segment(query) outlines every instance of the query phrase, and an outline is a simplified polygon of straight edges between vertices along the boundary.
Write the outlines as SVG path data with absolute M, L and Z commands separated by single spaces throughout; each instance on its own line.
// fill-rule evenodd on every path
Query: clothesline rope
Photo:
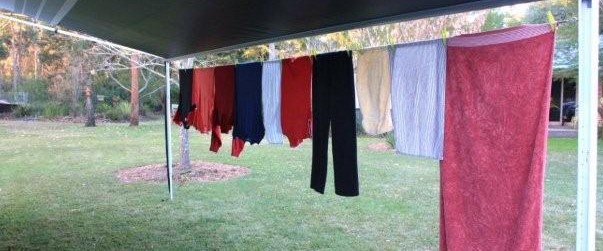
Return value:
M 344 51 L 356 52 L 370 50 L 374 49 L 391 48 L 402 45 L 420 42 L 424 42 L 436 40 L 447 40 L 454 37 L 445 37 L 439 36 L 432 39 L 426 39 L 407 42 L 401 43 L 382 45 L 366 47 L 331 51 L 323 52 L 315 54 L 310 53 L 296 56 L 294 57 L 288 57 L 277 59 L 255 60 L 244 61 L 240 62 L 238 61 L 228 64 L 219 64 L 208 66 L 194 65 L 193 68 L 198 68 L 215 67 L 227 65 L 248 64 L 246 63 L 262 62 L 260 63 L 279 61 L 291 58 L 296 58 L 300 57 L 309 56 L 314 57 L 319 54 L 332 53 Z M 578 21 L 578 17 L 572 17 L 572 18 L 556 21 L 555 20 L 555 25 L 558 27 L 563 24 L 573 23 Z M 224 58 L 219 58 L 214 60 L 208 61 L 204 61 L 207 62 L 224 60 Z M 537 24 L 523 24 L 519 26 L 534 25 L 539 25 Z M 460 36 L 466 34 L 461 34 Z

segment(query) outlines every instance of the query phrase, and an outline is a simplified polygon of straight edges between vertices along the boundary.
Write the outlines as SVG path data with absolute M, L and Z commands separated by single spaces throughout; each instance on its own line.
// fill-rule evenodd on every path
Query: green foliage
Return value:
M 122 102 L 117 103 L 105 114 L 107 118 L 113 121 L 124 121 L 128 119 L 129 119 L 130 113 L 130 103 L 124 101 L 120 101 Z
M 104 74 L 100 74 L 93 78 L 92 86 L 94 86 L 94 90 L 97 95 L 101 95 L 105 96 L 105 100 L 109 102 L 116 102 L 129 99 L 129 92 L 120 87 L 116 84 L 108 77 Z M 124 71 L 120 72 L 117 72 L 113 75 L 123 83 L 129 83 L 129 73 Z
M 560 24 L 556 34 L 556 40 L 554 62 L 556 68 L 577 68 L 578 28 L 578 23 L 573 21 Z M 550 10 L 557 21 L 566 20 L 571 20 L 578 17 L 578 4 L 576 0 L 552 0 L 537 3 L 532 5 L 528 10 L 525 17 L 524 22 L 529 23 L 547 23 L 547 14 Z
M 24 106 L 20 106 L 13 110 L 13 116 L 17 117 L 34 116 L 41 116 L 45 118 L 54 118 L 69 115 L 70 109 L 68 103 L 53 100 L 48 91 L 49 84 L 48 81 L 40 80 L 27 80 L 20 85 L 20 91 L 28 93 L 29 104 Z
M 49 102 L 46 102 L 42 108 L 41 111 L 41 115 L 46 118 L 55 118 L 68 115 L 70 110 L 70 108 L 64 103 L 53 101 Z
M 506 17 L 505 13 L 493 10 L 487 14 L 485 22 L 481 29 L 482 31 L 486 31 L 498 29 L 505 27 L 505 17 Z
M 394 134 L 393 132 L 389 132 L 385 134 L 385 138 L 387 143 L 391 145 L 393 147 L 395 147 L 395 139 Z
M 111 110 L 112 108 L 113 107 L 109 104 L 105 102 L 101 102 L 97 104 L 95 108 L 96 113 L 101 114 L 105 114 Z
M 48 87 L 49 85 L 48 81 L 40 80 L 28 80 L 23 82 L 20 87 L 21 91 L 28 93 L 29 101 L 31 103 L 39 103 L 48 101 L 50 99 L 48 91 Z
M 0 41 L 0 60 L 4 60 L 5 59 L 9 56 L 9 52 L 6 46 Z
M 33 110 L 31 106 L 29 105 L 18 105 L 20 106 L 16 106 L 12 111 L 12 115 L 15 117 L 19 118 L 31 116 L 33 115 Z

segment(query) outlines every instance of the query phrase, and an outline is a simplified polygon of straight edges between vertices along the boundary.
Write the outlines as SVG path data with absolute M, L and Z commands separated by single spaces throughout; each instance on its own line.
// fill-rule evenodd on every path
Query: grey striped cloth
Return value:
M 265 136 L 269 143 L 274 144 L 282 144 L 283 140 L 281 121 L 281 60 L 277 61 L 263 62 L 262 77 L 262 97 L 263 121 L 266 134 Z
M 395 142 L 395 148 L 398 153 L 431 158 L 441 160 L 443 155 L 444 107 L 445 79 L 446 71 L 445 67 L 446 59 L 445 46 L 441 40 L 427 41 L 400 45 L 395 48 L 393 57 L 392 82 L 392 107 Z

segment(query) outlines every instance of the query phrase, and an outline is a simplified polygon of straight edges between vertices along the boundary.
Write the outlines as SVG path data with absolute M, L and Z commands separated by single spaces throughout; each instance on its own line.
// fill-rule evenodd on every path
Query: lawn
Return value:
M 358 138 L 361 196 L 354 198 L 335 197 L 330 178 L 325 195 L 319 195 L 309 188 L 311 141 L 306 141 L 297 150 L 279 145 L 264 145 L 247 147 L 240 158 L 230 158 L 230 144 L 225 144 L 218 155 L 209 152 L 209 136 L 192 132 L 191 137 L 192 159 L 243 165 L 253 170 L 249 175 L 228 181 L 208 183 L 187 183 L 176 186 L 175 201 L 167 201 L 167 184 L 153 183 L 121 184 L 116 177 L 117 169 L 164 162 L 163 127 L 160 122 L 149 122 L 133 128 L 123 124 L 103 124 L 95 128 L 85 128 L 81 125 L 44 122 L 20 122 L 0 121 L 0 250 L 21 249 L 63 249 L 74 250 L 107 249 L 132 250 L 150 249 L 301 250 L 332 249 L 345 250 L 438 250 L 439 178 L 437 161 L 396 155 L 391 152 L 374 152 L 368 149 L 368 144 L 384 140 L 375 138 Z M 546 249 L 574 249 L 576 179 L 576 139 L 550 139 L 545 191 L 544 245 Z M 597 247 L 603 249 L 603 165 L 599 164 Z M 178 158 L 177 129 L 173 129 L 175 158 Z M 599 150 L 599 159 L 603 159 L 603 153 Z

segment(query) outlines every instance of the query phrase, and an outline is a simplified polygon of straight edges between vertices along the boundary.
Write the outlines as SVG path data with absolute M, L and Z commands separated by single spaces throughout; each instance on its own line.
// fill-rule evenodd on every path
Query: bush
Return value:
M 100 104 L 99 102 L 95 108 L 96 113 L 105 115 L 112 109 L 111 105 L 108 104 L 104 102 L 101 102 Z
M 113 121 L 124 121 L 129 119 L 130 113 L 130 104 L 127 102 L 119 102 L 110 109 L 106 114 L 107 118 Z
M 68 115 L 69 113 L 69 107 L 63 103 L 55 102 L 49 102 L 45 104 L 44 104 L 42 108 L 41 115 L 46 118 L 54 118 Z
M 16 106 L 12 111 L 12 115 L 16 117 L 25 117 L 30 116 L 33 114 L 33 110 L 31 106 L 29 105 L 18 105 L 20 106 Z
M 42 80 L 29 80 L 22 83 L 19 90 L 28 93 L 29 101 L 31 103 L 42 103 L 49 100 L 49 95 L 48 90 L 49 82 Z
M 394 134 L 393 132 L 389 132 L 385 134 L 385 138 L 387 143 L 388 143 L 393 147 L 395 147 L 395 141 Z

